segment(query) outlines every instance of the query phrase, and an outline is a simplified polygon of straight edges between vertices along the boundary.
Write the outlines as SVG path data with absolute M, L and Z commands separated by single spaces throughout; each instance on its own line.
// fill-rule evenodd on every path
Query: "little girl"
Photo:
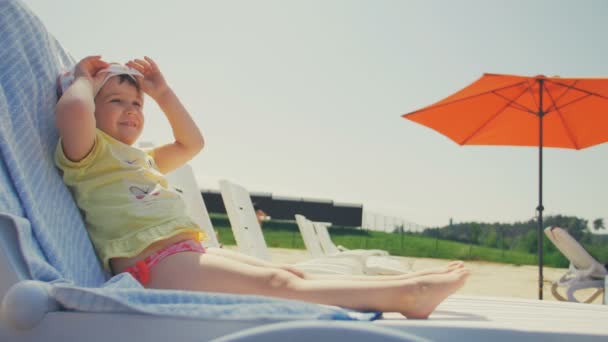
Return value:
M 306 274 L 289 265 L 273 264 L 220 248 L 205 248 L 201 246 L 202 230 L 186 215 L 186 206 L 179 193 L 170 187 L 163 175 L 185 164 L 203 148 L 204 140 L 195 122 L 167 83 L 155 62 L 150 58 L 132 60 L 125 65 L 109 64 L 96 55 L 83 59 L 78 63 L 56 106 L 57 125 L 61 137 L 56 150 L 55 161 L 83 214 L 88 232 L 100 260 L 106 270 L 114 274 L 129 272 L 146 288 L 188 290 L 261 295 L 300 300 L 360 310 L 400 312 L 409 318 L 427 318 L 439 303 L 462 286 L 469 274 L 461 262 L 455 262 L 442 269 L 392 276 L 326 276 Z M 171 125 L 175 141 L 148 151 L 142 151 L 132 146 L 141 134 L 144 125 L 143 104 L 144 92 L 157 102 Z

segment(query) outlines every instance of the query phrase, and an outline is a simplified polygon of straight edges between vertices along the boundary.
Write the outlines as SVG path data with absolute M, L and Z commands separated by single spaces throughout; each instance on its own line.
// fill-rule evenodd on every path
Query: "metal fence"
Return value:
M 390 216 L 364 210 L 362 214 L 362 227 L 363 229 L 387 232 L 393 232 L 402 230 L 405 232 L 420 232 L 426 228 L 426 227 L 407 220 L 406 219 L 393 216 Z

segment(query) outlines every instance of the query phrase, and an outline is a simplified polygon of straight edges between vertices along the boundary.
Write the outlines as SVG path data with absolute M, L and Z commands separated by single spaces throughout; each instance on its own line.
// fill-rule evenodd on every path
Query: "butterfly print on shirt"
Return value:
M 129 186 L 129 191 L 134 195 L 136 199 L 140 200 L 143 199 L 149 195 L 155 196 L 159 196 L 160 191 L 156 191 L 150 194 L 150 191 L 154 190 L 149 188 L 151 187 L 145 187 L 145 189 L 143 189 L 137 186 Z

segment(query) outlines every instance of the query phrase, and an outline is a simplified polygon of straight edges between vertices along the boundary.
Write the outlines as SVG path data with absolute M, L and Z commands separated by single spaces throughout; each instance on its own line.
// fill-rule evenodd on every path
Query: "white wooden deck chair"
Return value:
M 187 164 L 166 175 L 167 178 L 176 191 L 181 192 L 183 197 L 186 202 L 187 208 L 190 215 L 193 219 L 201 228 L 205 232 L 206 236 L 205 240 L 202 242 L 205 247 L 219 247 L 219 243 L 206 207 L 196 180 L 191 166 Z
M 325 253 L 321 245 L 318 240 L 314 231 L 313 222 L 307 219 L 302 215 L 296 214 L 295 216 L 296 222 L 304 243 L 306 249 L 312 258 L 319 258 L 325 256 Z
M 240 185 L 224 180 L 220 180 L 220 189 L 234 236 L 240 251 L 248 255 L 265 260 L 271 260 L 262 230 L 257 220 L 251 198 L 248 191 Z M 360 263 L 354 260 L 342 259 L 320 258 L 316 258 L 309 261 L 298 263 L 294 265 L 299 269 L 313 273 L 336 274 L 363 274 L 363 269 Z
M 181 194 L 186 204 L 187 209 L 190 216 L 201 228 L 204 232 L 206 236 L 202 243 L 206 247 L 220 247 L 220 245 L 215 232 L 205 204 L 203 199 L 192 168 L 190 165 L 186 164 L 167 174 L 166 177 L 171 186 L 179 193 Z M 144 150 L 150 150 L 158 145 L 150 141 L 140 141 L 137 146 Z
M 334 244 L 330 237 L 327 226 L 328 224 L 324 222 L 313 222 L 313 227 L 316 233 L 322 248 L 327 255 L 354 256 L 359 256 L 365 259 L 365 269 L 367 274 L 400 274 L 410 272 L 410 268 L 406 266 L 397 259 L 390 256 L 387 251 L 375 249 L 368 250 L 364 249 L 350 250 L 344 248 L 341 250 Z
M 325 224 L 318 224 L 309 220 L 302 215 L 296 214 L 295 218 L 306 247 L 308 251 L 313 258 L 330 258 L 351 259 L 361 264 L 364 274 L 373 275 L 387 275 L 408 273 L 409 269 L 402 264 L 399 260 L 387 257 L 383 255 L 381 256 L 374 250 L 350 250 L 342 252 L 336 249 L 332 249 L 326 250 L 321 243 L 320 234 L 324 233 L 329 237 Z
M 342 252 L 346 252 L 349 254 L 362 254 L 366 256 L 388 256 L 389 254 L 387 251 L 378 249 L 361 249 L 351 250 L 344 247 L 340 245 L 335 245 L 331 238 L 329 233 L 328 228 L 331 224 L 327 222 L 313 222 L 313 226 L 315 230 L 317 238 L 323 249 L 327 254 L 336 254 Z
M 565 230 L 559 227 L 547 227 L 544 232 L 549 239 L 570 262 L 569 270 L 558 280 L 552 284 L 551 291 L 555 298 L 564 301 L 568 301 L 590 303 L 603 293 L 605 294 L 605 286 L 608 273 L 604 265 L 601 264 L 594 258 Z M 575 292 L 579 290 L 592 288 L 596 290 L 586 298 L 580 300 L 575 297 Z M 566 297 L 559 293 L 559 288 L 564 288 L 566 292 Z

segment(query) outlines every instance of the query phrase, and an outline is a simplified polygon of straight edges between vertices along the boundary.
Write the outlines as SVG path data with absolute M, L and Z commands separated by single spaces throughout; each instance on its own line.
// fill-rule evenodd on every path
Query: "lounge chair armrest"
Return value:
M 25 280 L 14 284 L 7 292 L 3 298 L 0 308 L 0 319 L 6 323 L 10 327 L 17 330 L 28 330 L 34 328 L 45 317 L 46 313 L 59 310 L 60 306 L 51 296 L 50 291 L 52 286 L 48 283 L 31 280 Z
M 284 322 L 266 325 L 245 330 L 213 340 L 215 342 L 251 342 L 274 341 L 305 341 L 316 340 L 320 341 L 341 340 L 354 342 L 367 341 L 380 341 L 393 342 L 402 341 L 421 342 L 430 340 L 406 332 L 373 325 L 334 321 L 329 322 L 315 321 L 308 321 L 300 322 L 297 321 L 293 322 Z
M 569 266 L 568 274 L 569 272 L 572 278 L 580 279 L 584 279 L 593 278 L 598 279 L 598 273 L 601 273 L 604 266 L 596 262 L 592 264 L 592 266 L 586 269 L 582 269 L 578 268 L 571 262 Z
M 604 283 L 604 280 L 582 280 L 577 282 L 570 285 L 567 291 L 567 295 L 568 301 L 575 302 L 591 303 L 596 298 L 605 290 L 601 287 Z M 585 299 L 580 301 L 573 296 L 575 292 L 582 289 L 595 289 L 594 293 Z

